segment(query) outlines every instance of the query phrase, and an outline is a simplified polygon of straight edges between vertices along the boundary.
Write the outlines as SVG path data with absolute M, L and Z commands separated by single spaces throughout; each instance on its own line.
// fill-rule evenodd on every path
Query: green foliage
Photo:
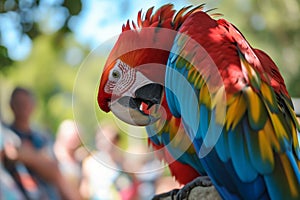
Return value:
M 20 62 L 15 62 L 13 67 L 7 70 L 7 78 L 12 83 L 12 87 L 18 85 L 27 87 L 33 90 L 37 99 L 37 106 L 35 119 L 53 131 L 53 127 L 57 127 L 58 123 L 65 118 L 72 118 L 71 104 L 72 104 L 71 98 L 69 97 L 72 93 L 73 81 L 76 74 L 76 68 L 68 65 L 63 59 L 58 59 L 61 55 L 62 52 L 56 52 L 52 46 L 53 36 L 48 36 L 44 35 L 37 38 L 34 42 L 32 53 L 27 60 Z M 55 106 L 53 106 L 53 102 L 55 102 Z
M 82 7 L 81 2 L 81 0 L 64 0 L 63 5 L 67 8 L 68 8 L 70 15 L 75 15 L 79 14 L 79 11 L 80 13 Z
M 0 46 L 4 46 L 4 49 L 8 50 L 8 54 L 4 52 L 0 49 L 0 71 L 5 66 L 9 66 L 13 60 L 21 60 L 25 55 L 14 55 L 16 46 L 26 45 L 30 50 L 29 43 L 39 36 L 45 34 L 50 34 L 59 31 L 61 36 L 67 35 L 70 31 L 68 24 L 71 18 L 79 13 L 82 8 L 81 0 L 63 0 L 65 1 L 57 0 L 46 1 L 33 0 L 29 1 L 27 0 L 0 0 L 0 19 L 2 24 L 0 24 Z
M 0 46 L 0 71 L 2 71 L 6 70 L 7 67 L 12 65 L 12 63 L 13 61 L 8 57 L 7 48 L 3 46 Z

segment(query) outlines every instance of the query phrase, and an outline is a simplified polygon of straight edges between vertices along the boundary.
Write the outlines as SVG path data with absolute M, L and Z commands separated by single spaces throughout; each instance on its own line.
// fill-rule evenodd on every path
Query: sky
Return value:
M 87 45 L 92 49 L 112 37 L 120 33 L 122 25 L 126 23 L 127 19 L 136 20 L 137 14 L 141 9 L 145 11 L 149 8 L 153 6 L 157 8 L 171 1 L 163 0 L 149 0 L 145 1 L 135 0 L 137 1 L 119 0 L 114 1 L 108 0 L 83 0 L 83 10 L 78 17 L 73 17 L 75 18 L 71 20 L 70 27 L 74 31 L 76 39 L 81 43 Z M 172 1 L 177 9 L 187 5 L 187 1 L 183 0 Z

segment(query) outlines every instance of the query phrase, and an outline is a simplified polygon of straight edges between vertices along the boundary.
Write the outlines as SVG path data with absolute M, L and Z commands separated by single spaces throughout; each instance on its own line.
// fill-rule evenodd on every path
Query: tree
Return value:
M 70 32 L 68 25 L 69 20 L 80 12 L 82 7 L 81 0 L 64 0 L 66 1 L 56 0 L 51 1 L 45 0 L 4 0 L 0 2 L 0 22 L 1 20 L 0 29 L 0 69 L 1 71 L 6 67 L 10 66 L 14 60 L 21 60 L 28 56 L 31 51 L 32 41 L 39 36 L 43 34 L 50 34 L 56 32 L 62 37 Z

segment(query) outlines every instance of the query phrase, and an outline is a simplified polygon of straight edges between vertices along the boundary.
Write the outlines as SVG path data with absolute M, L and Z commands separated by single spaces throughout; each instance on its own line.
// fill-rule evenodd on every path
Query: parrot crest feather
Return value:
M 149 8 L 146 13 L 145 17 L 143 17 L 142 12 L 142 10 L 139 11 L 137 17 L 137 23 L 132 22 L 132 24 L 130 24 L 128 19 L 127 24 L 124 24 L 122 28 L 122 32 L 130 30 L 138 30 L 142 28 L 151 27 L 160 27 L 167 28 L 175 30 L 177 30 L 188 17 L 192 14 L 199 11 L 203 11 L 205 3 L 198 6 L 194 7 L 190 5 L 181 9 L 176 13 L 176 9 L 175 11 L 173 7 L 173 4 L 167 4 L 161 7 L 154 13 L 153 12 L 154 7 Z M 211 14 L 214 15 L 216 14 Z M 217 13 L 216 16 L 218 15 Z

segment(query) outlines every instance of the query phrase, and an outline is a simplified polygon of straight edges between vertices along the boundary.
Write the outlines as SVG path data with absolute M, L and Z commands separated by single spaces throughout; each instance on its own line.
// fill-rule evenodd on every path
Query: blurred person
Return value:
M 3 165 L 4 153 L 5 146 L 9 149 L 11 145 L 15 146 L 19 146 L 21 141 L 20 141 L 18 137 L 13 134 L 8 128 L 3 125 L 1 121 L 0 122 L 0 173 L 1 177 L 0 182 L 0 199 L 7 200 L 25 200 L 25 197 L 15 181 L 11 175 L 6 169 Z
M 24 88 L 18 87 L 11 94 L 10 105 L 14 116 L 14 120 L 10 127 L 10 129 L 21 139 L 21 145 L 15 149 L 15 155 L 11 155 L 12 149 L 6 152 L 5 167 L 8 170 L 27 199 L 49 199 L 54 200 L 59 199 L 74 200 L 80 199 L 79 193 L 67 184 L 59 169 L 52 150 L 49 139 L 43 135 L 35 131 L 31 128 L 30 119 L 31 115 L 34 111 L 35 103 L 33 95 L 30 91 Z
M 123 164 L 123 167 L 126 171 L 135 172 L 130 174 L 133 180 L 134 186 L 130 189 L 135 190 L 136 194 L 139 200 L 147 200 L 152 198 L 155 192 L 156 182 L 157 179 L 162 176 L 163 171 L 162 166 L 160 161 L 153 156 L 155 155 L 151 153 L 147 147 L 147 145 L 141 144 L 130 146 L 127 150 L 127 152 L 133 152 L 126 154 Z
M 118 146 L 120 140 L 120 136 L 117 128 L 111 124 L 107 124 L 100 127 L 96 134 L 96 151 L 92 152 L 90 156 L 85 159 L 82 166 L 82 172 L 83 178 L 81 184 L 81 192 L 83 196 L 87 199 L 96 200 L 102 200 L 100 199 L 108 200 L 121 199 L 121 197 L 117 187 L 115 183 L 120 181 L 119 177 L 121 168 L 120 169 L 120 164 L 122 161 L 122 157 L 119 152 L 115 148 L 115 146 Z M 127 178 L 126 177 L 122 177 L 123 180 Z
M 75 122 L 72 120 L 64 120 L 59 126 L 57 133 L 56 138 L 54 145 L 54 152 L 59 164 L 59 167 L 62 173 L 70 184 L 72 184 L 75 188 L 79 189 L 81 178 L 81 162 L 82 158 L 78 158 L 80 157 L 76 153 L 81 145 L 81 141 L 80 141 L 78 129 Z

